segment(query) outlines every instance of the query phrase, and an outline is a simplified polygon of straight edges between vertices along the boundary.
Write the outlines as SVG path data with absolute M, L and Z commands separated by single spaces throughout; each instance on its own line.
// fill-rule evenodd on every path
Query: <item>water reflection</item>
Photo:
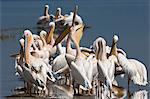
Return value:
M 130 92 L 128 92 L 128 99 L 148 99 L 148 92 L 145 90 L 138 90 L 140 91 L 136 91 L 132 93 Z
M 48 89 L 48 96 L 44 97 L 46 96 L 41 96 L 33 94 L 32 93 L 32 97 L 28 95 L 23 92 L 24 91 L 23 89 L 15 90 L 13 95 L 6 98 L 9 99 L 14 99 L 18 98 L 19 99 L 19 96 L 22 99 L 26 99 L 27 97 L 33 99 L 38 97 L 40 99 L 41 97 L 47 99 L 52 98 L 67 99 L 98 99 L 100 98 L 96 95 L 90 95 L 92 96 L 88 95 L 73 95 L 73 91 L 72 87 L 70 87 L 66 85 L 60 85 L 54 84 L 50 82 L 47 87 Z M 113 86 L 112 91 L 112 98 L 115 99 L 148 99 L 148 92 L 145 90 L 140 90 L 132 92 L 128 91 L 124 88 L 119 86 Z M 108 95 L 104 94 L 106 92 L 103 92 L 102 97 L 101 99 L 109 99 Z M 107 93 L 109 93 L 108 91 Z
M 0 40 L 4 41 L 3 40 L 11 39 L 15 39 L 15 35 L 11 34 L 0 34 Z

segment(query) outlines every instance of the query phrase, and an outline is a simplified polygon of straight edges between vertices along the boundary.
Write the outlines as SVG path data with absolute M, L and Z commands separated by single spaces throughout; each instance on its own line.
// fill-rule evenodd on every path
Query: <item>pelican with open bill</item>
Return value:
M 56 40 L 53 46 L 57 45 L 59 43 L 63 40 L 63 38 L 67 37 L 66 36 L 70 31 L 71 26 L 67 26 L 67 27 L 63 33 L 61 33 L 63 34 L 59 36 Z M 77 15 L 78 6 L 76 6 L 74 11 L 73 14 L 74 12 L 73 16 L 72 25 L 73 27 L 75 20 L 76 13 Z

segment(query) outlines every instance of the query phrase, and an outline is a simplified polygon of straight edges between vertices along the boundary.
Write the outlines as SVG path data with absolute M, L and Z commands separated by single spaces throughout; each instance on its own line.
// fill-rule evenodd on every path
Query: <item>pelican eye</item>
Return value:
M 79 23 L 80 22 L 75 22 L 75 25 L 78 25 Z

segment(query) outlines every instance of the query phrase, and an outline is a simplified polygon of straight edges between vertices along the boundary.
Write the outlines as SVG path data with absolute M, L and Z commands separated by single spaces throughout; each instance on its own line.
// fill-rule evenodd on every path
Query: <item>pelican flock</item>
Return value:
M 19 39 L 20 49 L 18 55 L 12 55 L 15 59 L 15 66 L 16 74 L 20 76 L 24 82 L 24 87 L 26 88 L 25 93 L 32 95 L 34 92 L 38 95 L 41 94 L 48 97 L 47 86 L 50 82 L 57 84 L 64 84 L 73 88 L 74 92 L 73 96 L 74 94 L 86 95 L 96 95 L 102 99 L 111 98 L 115 93 L 114 97 L 118 94 L 117 90 L 121 91 L 125 89 L 120 88 L 118 83 L 115 77 L 123 74 L 128 77 L 128 88 L 130 87 L 129 84 L 131 80 L 135 84 L 144 86 L 148 84 L 147 79 L 147 70 L 145 65 L 141 62 L 135 59 L 131 59 L 127 57 L 128 53 L 127 53 L 122 49 L 118 48 L 117 43 L 119 42 L 119 38 L 115 33 L 112 39 L 112 46 L 107 45 L 106 39 L 100 36 L 94 41 L 90 48 L 81 47 L 80 42 L 82 38 L 84 30 L 86 27 L 81 16 L 77 14 L 78 6 L 75 7 L 74 11 L 64 15 L 62 13 L 61 8 L 57 8 L 55 15 L 51 14 L 49 16 L 49 6 L 45 4 L 44 16 L 40 17 L 38 24 L 42 23 L 43 24 L 48 22 L 48 29 L 41 28 L 40 32 L 36 34 L 32 33 L 32 30 L 27 29 L 23 31 L 23 37 Z M 65 83 L 57 83 L 60 81 L 65 79 Z M 124 96 L 125 92 L 122 92 L 119 97 Z M 71 46 L 74 45 L 74 47 Z

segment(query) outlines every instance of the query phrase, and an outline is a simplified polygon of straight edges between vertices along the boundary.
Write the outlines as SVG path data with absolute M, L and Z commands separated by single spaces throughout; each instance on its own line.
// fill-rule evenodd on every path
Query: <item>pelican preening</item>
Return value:
M 81 47 L 80 44 L 83 34 L 85 25 L 81 17 L 77 13 L 78 6 L 76 6 L 74 11 L 69 13 L 71 15 L 62 15 L 61 8 L 57 8 L 55 15 L 49 15 L 49 6 L 45 4 L 44 16 L 40 17 L 40 22 L 48 22 L 47 26 L 48 30 L 46 31 L 43 27 L 38 34 L 32 34 L 31 30 L 24 30 L 24 38 L 19 39 L 20 49 L 19 54 L 10 55 L 15 58 L 15 68 L 18 75 L 22 78 L 25 83 L 25 87 L 28 89 L 27 92 L 30 93 L 32 87 L 36 91 L 40 90 L 43 92 L 47 93 L 47 87 L 48 81 L 54 82 L 54 83 L 62 79 L 58 79 L 63 76 L 67 79 L 66 80 L 65 85 L 69 79 L 69 86 L 73 86 L 74 94 L 78 88 L 78 94 L 96 94 L 101 95 L 102 99 L 105 95 L 111 97 L 112 93 L 121 96 L 119 97 L 124 97 L 125 92 L 123 88 L 117 86 L 119 85 L 114 83 L 116 75 L 124 74 L 128 76 L 128 86 L 130 81 L 133 81 L 134 84 L 143 85 L 144 87 L 147 83 L 147 71 L 145 65 L 141 62 L 135 59 L 131 59 L 127 57 L 127 53 L 122 49 L 118 48 L 117 45 L 119 38 L 117 35 L 114 35 L 112 39 L 112 46 L 107 45 L 106 40 L 102 37 L 98 37 L 93 43 L 91 48 Z M 118 94 L 119 90 L 123 93 Z M 74 44 L 74 48 L 70 45 Z M 55 36 L 57 33 L 58 37 Z M 52 17 L 52 20 L 49 18 Z M 66 42 L 66 46 L 64 45 Z
M 128 76 L 128 84 L 131 79 L 135 84 L 142 85 L 146 85 L 148 83 L 147 80 L 147 71 L 145 65 L 139 61 L 135 59 L 130 59 L 126 57 L 126 54 L 121 53 L 117 52 L 117 45 L 118 39 L 117 35 L 114 35 L 115 42 L 114 43 L 114 48 L 112 49 L 115 49 L 111 51 L 117 58 L 118 62 L 117 64 L 122 67 L 122 68 L 124 71 Z
M 100 83 L 103 83 L 103 85 L 106 81 L 106 84 L 111 91 L 112 87 L 112 83 L 114 79 L 115 66 L 115 62 L 113 58 L 115 57 L 112 55 L 107 58 L 106 47 L 106 41 L 102 38 L 100 37 L 96 39 L 93 45 L 93 46 L 95 50 L 95 52 L 96 58 L 98 62 L 97 61 L 98 76 L 98 80 L 100 80 Z

